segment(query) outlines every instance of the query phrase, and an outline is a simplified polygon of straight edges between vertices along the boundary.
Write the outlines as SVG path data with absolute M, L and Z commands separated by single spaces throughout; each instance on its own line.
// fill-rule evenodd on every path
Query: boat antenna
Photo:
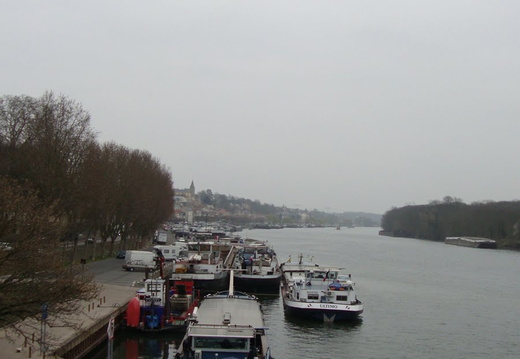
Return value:
M 232 269 L 230 272 L 229 286 L 229 290 L 228 297 L 233 297 L 234 295 L 234 272 Z

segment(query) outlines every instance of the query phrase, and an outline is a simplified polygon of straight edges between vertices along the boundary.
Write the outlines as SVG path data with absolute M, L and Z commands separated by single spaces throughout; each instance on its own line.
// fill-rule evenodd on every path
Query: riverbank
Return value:
M 49 358 L 74 357 L 66 354 L 82 343 L 81 347 L 77 348 L 77 352 L 82 351 L 84 347 L 89 347 L 99 341 L 99 343 L 106 339 L 106 330 L 108 321 L 124 313 L 128 302 L 136 293 L 136 287 L 110 285 L 103 285 L 98 299 L 83 303 L 84 311 L 71 318 L 74 322 L 80 325 L 80 330 L 68 327 L 46 327 L 46 333 L 48 349 L 46 356 L 40 352 L 40 344 L 36 341 L 26 339 L 11 330 L 6 331 L 2 329 L 0 336 L 0 351 L 2 359 Z M 27 328 L 41 328 L 38 321 L 27 322 Z M 41 337 L 38 329 L 34 334 L 35 339 Z
M 520 251 L 520 243 L 517 239 L 513 238 L 501 238 L 493 240 L 485 238 L 480 239 L 485 239 L 490 241 L 494 241 L 494 245 L 491 247 L 495 249 Z M 414 236 L 408 232 L 402 231 L 390 231 L 380 230 L 379 235 L 383 236 L 394 237 L 407 238 L 411 238 L 421 240 L 425 240 L 434 242 L 438 242 L 436 240 L 421 238 Z M 445 243 L 447 238 L 462 238 L 460 237 L 446 237 L 444 240 Z M 473 247 L 473 244 L 468 246 Z M 454 244 L 453 242 L 448 244 Z M 447 241 L 450 242 L 450 240 Z

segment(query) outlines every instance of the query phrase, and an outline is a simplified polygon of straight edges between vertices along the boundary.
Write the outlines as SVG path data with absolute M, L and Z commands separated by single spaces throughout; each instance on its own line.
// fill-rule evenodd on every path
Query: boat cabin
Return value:
M 300 266 L 293 269 L 285 268 L 286 279 L 288 282 L 288 295 L 296 301 L 305 302 L 348 304 L 358 301 L 357 300 L 350 275 L 340 274 L 341 268 L 325 267 L 311 267 Z
M 188 249 L 187 254 L 187 258 L 184 260 L 177 260 L 174 265 L 174 271 L 177 273 L 213 273 L 217 271 L 222 271 L 223 267 L 221 250 L 216 246 L 211 243 L 194 242 L 190 242 L 186 245 Z
M 249 353 L 256 352 L 255 345 L 256 329 L 250 326 L 221 326 L 205 325 L 203 326 L 194 326 L 189 328 L 188 333 L 191 343 L 191 349 L 195 354 L 195 358 L 201 357 L 202 353 L 210 353 L 214 356 L 219 355 L 223 357 L 224 353 L 229 354 L 233 353 L 233 356 L 247 357 Z M 188 346 L 189 342 L 184 344 Z
M 145 286 L 137 292 L 137 298 L 138 296 L 140 307 L 160 306 L 165 304 L 165 280 L 161 279 L 147 279 L 144 284 Z

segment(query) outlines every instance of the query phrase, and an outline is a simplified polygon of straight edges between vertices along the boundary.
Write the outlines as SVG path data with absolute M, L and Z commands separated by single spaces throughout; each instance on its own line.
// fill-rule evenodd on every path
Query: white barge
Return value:
M 320 266 L 314 263 L 303 263 L 301 255 L 298 263 L 287 262 L 282 264 L 282 295 L 284 307 L 286 314 L 302 318 L 313 319 L 326 322 L 345 321 L 356 319 L 363 311 L 363 303 L 358 299 L 351 276 L 340 274 L 341 268 L 326 266 Z
M 445 237 L 445 243 L 455 245 L 476 248 L 487 248 L 496 249 L 497 247 L 496 241 L 489 239 L 477 237 Z

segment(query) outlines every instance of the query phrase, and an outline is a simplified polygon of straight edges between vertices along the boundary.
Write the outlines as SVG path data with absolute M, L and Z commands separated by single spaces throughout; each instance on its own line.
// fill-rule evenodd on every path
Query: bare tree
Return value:
M 160 224 L 171 218 L 173 211 L 173 199 L 174 195 L 173 184 L 169 171 L 163 167 L 157 159 L 153 158 L 150 153 L 143 151 L 133 151 L 131 158 L 131 165 L 133 176 L 132 184 L 136 186 L 133 191 L 134 192 L 132 204 L 133 208 L 132 232 L 139 238 L 150 237 Z
M 20 185 L 14 180 L 0 177 L 0 237 L 6 243 L 0 253 L 0 327 L 14 328 L 24 333 L 21 323 L 24 319 L 38 317 L 42 304 L 47 304 L 55 319 L 61 321 L 61 325 L 66 325 L 68 315 L 79 312 L 79 300 L 89 300 L 94 298 L 99 290 L 91 275 L 80 266 L 67 266 L 60 248 L 58 239 L 62 233 L 63 225 L 59 220 L 53 220 L 54 207 L 43 203 L 28 185 Z
M 170 173 L 148 152 L 139 150 L 131 150 L 123 146 L 112 143 L 108 143 L 101 146 L 93 146 L 84 164 L 80 187 L 84 189 L 80 197 L 83 204 L 83 216 L 91 229 L 93 229 L 101 235 L 103 247 L 110 238 L 110 255 L 114 254 L 114 240 L 120 235 L 122 239 L 122 245 L 125 250 L 129 239 L 150 237 L 160 224 L 171 217 L 173 209 L 173 186 Z
M 76 246 L 78 234 L 85 229 L 81 216 L 81 203 L 78 198 L 79 184 L 79 177 L 88 148 L 95 142 L 95 135 L 90 126 L 90 115 L 80 104 L 63 95 L 57 96 L 50 91 L 37 99 L 25 96 L 15 97 L 3 96 L 0 108 L 0 135 L 2 151 L 9 159 L 1 168 L 1 173 L 14 178 L 28 180 L 37 191 L 39 198 L 48 205 L 59 201 L 59 206 L 54 206 L 54 217 L 59 218 L 68 227 L 63 233 L 63 239 L 72 240 Z
M 20 166 L 24 164 L 20 149 L 24 146 L 28 135 L 28 127 L 31 120 L 35 117 L 36 105 L 36 99 L 26 96 L 5 96 L 0 98 L 0 174 L 15 176 L 20 175 Z

